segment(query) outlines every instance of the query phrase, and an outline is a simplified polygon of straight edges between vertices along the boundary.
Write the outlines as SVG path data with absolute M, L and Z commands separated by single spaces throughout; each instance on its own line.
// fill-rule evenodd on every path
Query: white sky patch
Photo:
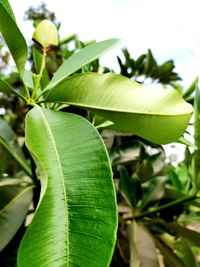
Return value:
M 45 0 L 48 9 L 55 12 L 57 18 L 61 23 L 61 27 L 60 31 L 62 38 L 74 33 L 79 35 L 80 39 L 84 41 L 94 39 L 98 41 L 115 37 L 123 40 L 122 45 L 107 56 L 103 56 L 103 64 L 116 69 L 116 54 L 120 54 L 120 47 L 127 47 L 133 56 L 137 57 L 142 53 L 146 53 L 148 48 L 151 48 L 157 60 L 161 63 L 169 59 L 174 59 L 177 67 L 176 70 L 183 79 L 186 85 L 189 85 L 195 77 L 199 74 L 200 64 L 200 45 L 199 22 L 199 8 L 200 4 L 199 0 L 151 0 L 83 0 L 59 1 Z M 29 6 L 37 7 L 41 1 L 37 0 L 32 1 L 28 0 L 10 0 L 19 25 L 27 40 L 31 38 L 32 34 L 30 24 L 23 22 L 24 12 Z

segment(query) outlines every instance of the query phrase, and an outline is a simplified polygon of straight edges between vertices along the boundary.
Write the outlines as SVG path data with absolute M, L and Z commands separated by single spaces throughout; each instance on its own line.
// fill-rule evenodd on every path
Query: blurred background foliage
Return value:
M 196 150 L 195 145 L 183 138 L 184 148 L 184 160 L 173 165 L 166 157 L 165 149 L 161 146 L 150 143 L 135 135 L 118 133 L 105 128 L 110 124 L 101 118 L 87 112 L 71 106 L 63 107 L 61 105 L 60 109 L 74 112 L 85 117 L 98 128 L 104 140 L 108 150 L 112 166 L 117 196 L 119 216 L 119 225 L 115 252 L 110 267 L 117 267 L 155 267 L 159 266 L 172 267 L 200 267 L 200 204 L 195 186 L 194 161 Z M 121 74 L 140 83 L 158 85 L 162 86 L 167 90 L 174 88 L 180 92 L 185 100 L 194 105 L 195 91 L 198 87 L 198 78 L 194 79 L 189 88 L 184 88 L 181 82 L 181 78 L 176 72 L 173 60 L 169 60 L 159 65 L 150 49 L 136 59 L 132 58 L 128 50 L 124 48 L 122 57 L 117 58 Z M 18 97 L 0 94 L 0 130 L 6 138 L 10 136 L 8 142 L 22 160 L 28 160 L 34 173 L 35 167 L 24 144 L 24 118 L 28 108 Z M 13 196 L 8 197 L 10 189 L 23 188 L 29 184 L 25 173 L 21 171 L 16 160 L 7 153 L 0 144 L 0 191 L 5 192 L 0 195 L 0 214 Z M 42 75 L 49 79 L 65 59 L 69 58 L 74 52 L 94 42 L 95 41 L 84 42 L 79 40 L 75 33 L 61 40 L 57 49 L 48 54 L 47 61 L 47 72 Z M 11 241 L 0 253 L 0 266 L 7 267 L 16 267 L 16 253 L 27 224 L 27 218 Z M 10 66 L 10 56 L 1 37 L 0 42 L 0 75 L 6 77 L 6 81 L 18 90 L 22 86 L 18 74 Z M 37 8 L 30 8 L 25 15 L 25 19 L 31 21 L 35 27 L 42 19 L 48 19 L 54 22 L 59 29 L 60 24 L 54 13 L 48 10 L 44 3 Z M 82 68 L 79 72 L 93 71 L 101 73 L 111 71 L 105 66 L 101 66 L 98 59 L 92 63 Z M 33 71 L 37 73 L 37 64 L 34 64 L 36 51 L 35 45 L 31 44 L 30 51 L 29 64 Z M 39 189 L 35 189 L 33 205 L 29 210 L 28 217 L 34 213 L 34 201 L 38 202 Z M 194 139 L 193 134 L 189 133 L 190 141 Z M 194 123 L 189 126 L 194 129 Z

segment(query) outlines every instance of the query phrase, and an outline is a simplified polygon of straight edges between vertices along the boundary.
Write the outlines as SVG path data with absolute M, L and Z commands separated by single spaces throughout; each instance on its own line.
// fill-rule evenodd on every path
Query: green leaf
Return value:
M 192 143 L 187 139 L 183 136 L 179 138 L 177 142 L 178 143 L 180 143 L 186 145 L 187 147 L 191 147 L 195 149 L 196 149 L 195 145 Z
M 133 221 L 129 227 L 130 245 L 130 267 L 159 267 L 158 256 L 155 245 L 152 238 L 150 233 L 148 231 L 144 226 L 143 224 Z
M 177 254 L 178 254 L 180 258 L 182 258 L 185 264 L 185 266 L 195 267 L 199 267 L 199 266 L 197 262 L 196 258 L 192 250 L 190 245 L 189 245 L 187 241 L 183 240 L 180 240 L 175 243 L 175 250 Z
M 165 177 L 161 176 L 158 176 L 148 182 L 146 188 L 144 186 L 143 190 L 144 190 L 143 194 L 144 196 L 141 203 L 140 210 L 144 210 L 150 203 L 154 201 L 158 201 L 164 194 L 164 185 L 166 181 Z
M 29 176 L 32 176 L 32 173 L 27 163 L 23 153 L 16 140 L 16 137 L 10 126 L 2 119 L 0 117 L 0 146 L 2 145 L 4 148 L 15 160 Z
M 49 84 L 47 86 L 45 90 L 50 89 L 54 87 L 61 82 L 65 80 L 68 76 L 81 68 L 85 65 L 93 61 L 101 56 L 113 48 L 119 43 L 119 39 L 111 39 L 103 41 L 102 41 L 88 46 L 75 53 L 62 64 L 56 72 L 53 77 Z
M 175 254 L 171 248 L 170 248 L 164 243 L 157 238 L 155 236 L 154 239 L 156 246 L 159 250 L 162 255 L 163 255 L 165 263 L 167 267 L 185 267 L 185 265 L 183 261 Z
M 120 178 L 119 188 L 121 193 L 129 205 L 131 207 L 135 208 L 139 199 L 141 198 L 142 192 L 142 191 L 139 179 L 138 178 L 136 175 L 131 177 L 130 178 L 128 172 L 124 166 L 119 166 Z
M 185 227 L 178 224 L 172 223 L 160 223 L 163 225 L 174 230 L 175 230 L 176 234 L 186 239 L 191 242 L 194 246 L 200 247 L 200 233 L 198 232 Z
M 13 11 L 10 5 L 8 0 L 0 0 L 0 2 L 4 7 L 10 16 L 11 16 L 14 21 L 16 21 Z
M 183 96 L 184 98 L 188 98 L 198 87 L 199 80 L 198 76 L 197 76 L 190 86 L 188 88 L 184 93 Z
M 28 88 L 29 88 L 33 89 L 34 88 L 34 84 L 32 74 L 32 72 L 26 69 L 25 69 L 23 74 L 23 78 L 24 82 Z
M 10 94 L 14 95 L 12 94 L 18 95 L 18 93 L 4 80 L 0 78 L 0 92 L 7 94 L 8 95 L 12 95 Z
M 24 67 L 27 60 L 28 51 L 26 42 L 16 23 L 14 19 L 13 13 L 11 9 L 8 1 L 4 0 L 0 0 L 0 15 L 1 13 L 0 20 L 0 30 L 7 45 L 15 62 L 18 69 L 21 74 L 23 73 Z
M 0 230 L 1 234 L 0 245 L 0 251 L 6 246 L 13 237 L 21 225 L 28 211 L 29 206 L 32 199 L 32 192 L 33 186 L 21 186 L 12 185 L 8 186 L 1 186 L 0 189 Z
M 55 267 L 62 266 L 101 267 L 109 266 L 115 242 L 116 235 L 117 219 L 116 202 L 109 159 L 104 145 L 97 131 L 88 121 L 74 114 L 53 111 L 41 108 L 37 106 L 29 112 L 26 119 L 26 143 L 35 160 L 40 172 L 42 188 L 42 196 L 34 218 L 30 226 L 27 231 L 19 249 L 18 262 L 18 267 L 33 267 L 38 266 Z
M 69 104 L 85 108 L 91 110 L 101 116 L 115 123 L 115 128 L 119 130 L 136 134 L 152 142 L 162 144 L 169 143 L 178 139 L 184 132 L 187 126 L 193 110 L 192 106 L 184 101 L 179 93 L 174 90 L 165 90 L 157 88 L 151 88 L 145 87 L 124 77 L 123 76 L 111 73 L 105 74 L 87 73 L 73 76 L 63 81 L 57 86 L 50 90 L 47 96 L 47 101 L 54 102 L 65 102 Z

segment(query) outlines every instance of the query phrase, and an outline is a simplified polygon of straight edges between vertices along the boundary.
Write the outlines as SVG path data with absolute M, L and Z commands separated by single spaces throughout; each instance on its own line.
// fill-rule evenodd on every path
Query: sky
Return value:
M 57 18 L 61 23 L 61 27 L 60 31 L 61 37 L 65 37 L 74 33 L 77 33 L 80 39 L 84 41 L 96 39 L 98 41 L 113 38 L 120 38 L 122 41 L 120 46 L 102 58 L 102 64 L 117 70 L 117 64 L 116 55 L 121 55 L 121 48 L 127 47 L 133 57 L 138 57 L 141 53 L 146 53 L 149 47 L 155 56 L 156 60 L 160 63 L 170 59 L 175 60 L 176 70 L 183 79 L 184 86 L 188 86 L 199 73 L 200 65 L 200 34 L 199 28 L 200 24 L 199 20 L 200 0 L 150 0 L 83 0 L 55 1 L 49 0 L 45 0 L 48 9 L 55 12 Z M 32 37 L 32 29 L 29 23 L 23 21 L 24 15 L 24 11 L 30 6 L 38 7 L 42 0 L 22 0 L 18 1 L 14 0 L 9 0 L 14 12 L 19 26 L 28 41 Z

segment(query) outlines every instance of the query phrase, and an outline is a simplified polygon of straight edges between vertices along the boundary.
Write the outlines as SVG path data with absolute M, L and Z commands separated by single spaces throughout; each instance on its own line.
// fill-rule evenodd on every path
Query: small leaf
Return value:
M 159 250 L 162 255 L 163 255 L 165 264 L 166 264 L 166 267 L 186 267 L 183 261 L 174 253 L 172 249 L 167 246 L 166 244 L 161 241 L 156 237 L 154 237 L 154 239 L 156 246 Z
M 5 141 L 11 148 L 13 151 L 21 160 L 25 162 L 26 161 L 23 153 L 18 144 L 16 140 L 16 138 L 15 134 L 10 126 L 4 120 L 0 118 L 0 137 L 2 137 Z
M 24 71 L 23 78 L 24 82 L 28 88 L 29 88 L 33 89 L 34 87 L 33 79 L 32 76 L 32 72 L 28 70 L 25 69 Z
M 195 93 L 195 89 L 196 90 L 198 86 L 199 80 L 198 75 L 196 78 L 185 92 L 184 91 L 183 97 L 184 99 L 189 97 L 194 91 Z
M 8 95 L 14 95 L 12 94 L 17 95 L 19 94 L 4 80 L 0 78 L 0 92 L 4 93 Z
M 119 167 L 120 175 L 120 180 L 119 187 L 120 191 L 129 205 L 131 207 L 135 208 L 139 199 L 141 198 L 142 192 L 141 186 L 139 180 L 137 176 L 135 176 L 129 177 L 128 173 L 125 167 L 121 166 Z
M 32 174 L 32 173 L 28 165 L 23 153 L 16 140 L 15 134 L 14 133 L 11 128 L 4 120 L 0 118 L 0 145 L 2 145 L 6 150 L 23 169 L 31 178 Z
M 12 185 L 8 186 L 1 186 L 0 189 L 0 230 L 1 234 L 0 245 L 0 251 L 6 246 L 15 234 L 21 225 L 28 211 L 29 206 L 32 199 L 32 192 L 33 186 L 29 186 L 27 187 L 21 186 Z
M 143 210 L 152 202 L 154 201 L 158 201 L 164 194 L 164 185 L 166 181 L 165 177 L 159 176 L 154 178 L 147 183 L 146 189 L 146 191 L 144 186 L 143 190 L 144 190 L 143 194 L 144 196 L 141 203 L 140 209 Z
M 108 40 L 102 41 L 88 46 L 75 53 L 64 62 L 55 73 L 52 79 L 48 85 L 47 86 L 45 90 L 48 90 L 54 87 L 58 84 L 66 79 L 69 75 L 82 68 L 82 67 L 98 58 L 113 48 L 119 43 L 119 39 L 110 39 Z
M 144 225 L 138 222 L 133 221 L 129 227 L 130 239 L 130 267 L 159 267 L 158 256 L 155 245 L 150 233 L 148 231 L 144 226 Z
M 192 250 L 190 245 L 189 245 L 187 241 L 183 240 L 180 240 L 175 243 L 175 252 L 180 256 L 178 257 L 182 258 L 185 264 L 185 266 L 195 267 L 199 267 L 198 263 L 197 262 L 196 258 Z

